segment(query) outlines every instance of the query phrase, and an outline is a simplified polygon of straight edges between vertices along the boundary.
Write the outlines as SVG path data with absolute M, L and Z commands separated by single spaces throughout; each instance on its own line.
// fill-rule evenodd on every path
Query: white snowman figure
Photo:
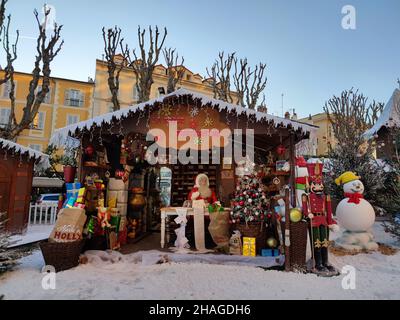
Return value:
M 364 249 L 369 250 L 374 250 L 378 249 L 378 244 L 373 239 L 373 235 L 370 230 L 375 221 L 375 213 L 371 204 L 363 198 L 364 186 L 359 177 L 352 172 L 347 171 L 335 180 L 335 184 L 343 186 L 344 194 L 345 198 L 339 203 L 336 209 L 336 216 L 339 223 L 345 230 L 340 238 L 335 241 L 336 244 L 347 250 L 356 251 L 360 251 Z

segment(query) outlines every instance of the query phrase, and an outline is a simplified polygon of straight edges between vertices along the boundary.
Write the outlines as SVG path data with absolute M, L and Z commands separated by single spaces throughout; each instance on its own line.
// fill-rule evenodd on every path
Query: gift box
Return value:
M 109 190 L 107 193 L 107 203 L 108 207 L 115 208 L 117 204 L 117 201 L 118 191 Z
M 128 205 L 125 203 L 117 203 L 117 208 L 119 209 L 119 213 L 121 217 L 122 215 L 124 218 L 127 214 Z
M 81 183 L 66 183 L 66 189 L 67 199 L 71 197 L 79 198 L 78 197 L 79 191 L 81 188 Z
M 255 257 L 256 255 L 256 238 L 250 237 L 243 237 L 243 256 L 250 256 Z
M 128 191 L 118 191 L 117 194 L 117 202 L 120 203 L 127 203 L 128 201 Z
M 109 181 L 108 186 L 108 190 L 115 191 L 127 191 L 128 189 L 128 182 L 124 182 L 124 181 L 120 179 L 110 178 Z
M 261 254 L 264 257 L 275 257 L 280 255 L 279 250 L 280 249 L 262 249 Z

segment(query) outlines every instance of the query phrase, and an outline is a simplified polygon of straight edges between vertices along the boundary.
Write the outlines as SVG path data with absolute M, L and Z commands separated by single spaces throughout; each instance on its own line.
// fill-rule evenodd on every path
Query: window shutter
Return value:
M 84 93 L 80 91 L 79 92 L 79 106 L 82 107 L 84 102 Z
M 8 81 L 4 83 L 3 88 L 3 96 L 4 98 L 8 98 L 9 97 L 9 93 L 10 91 L 11 85 L 10 81 Z
M 70 95 L 70 91 L 71 90 L 67 89 L 65 91 L 65 100 L 64 105 L 69 105 Z
M 0 111 L 0 124 L 2 124 L 6 125 L 8 122 L 10 114 L 10 109 L 6 108 L 1 108 Z

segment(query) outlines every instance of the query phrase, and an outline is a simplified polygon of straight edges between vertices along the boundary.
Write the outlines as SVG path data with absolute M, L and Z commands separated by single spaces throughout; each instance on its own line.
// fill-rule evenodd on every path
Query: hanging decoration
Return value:
M 189 110 L 189 114 L 191 118 L 192 118 L 196 117 L 199 113 L 199 108 L 198 110 L 197 106 L 194 106 Z

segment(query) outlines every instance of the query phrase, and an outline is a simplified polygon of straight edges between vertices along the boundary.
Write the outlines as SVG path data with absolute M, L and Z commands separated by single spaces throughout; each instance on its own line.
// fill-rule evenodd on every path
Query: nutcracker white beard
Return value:
M 210 188 L 207 186 L 199 186 L 198 189 L 199 192 L 201 197 L 203 198 L 207 198 L 211 196 L 212 192 Z

